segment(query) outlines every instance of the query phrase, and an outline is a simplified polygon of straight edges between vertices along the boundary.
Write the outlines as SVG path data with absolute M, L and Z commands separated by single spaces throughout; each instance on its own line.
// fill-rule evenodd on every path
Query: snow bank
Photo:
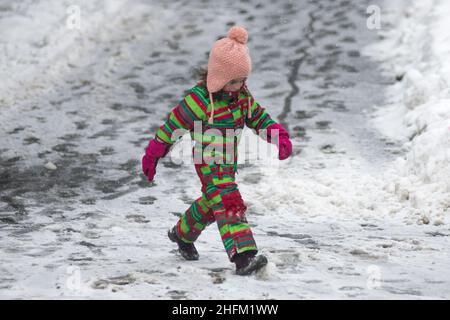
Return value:
M 388 189 L 397 194 L 401 200 L 408 201 L 425 218 L 421 220 L 426 223 L 430 221 L 437 224 L 449 219 L 450 207 L 450 62 L 448 58 L 450 54 L 450 19 L 450 2 L 440 0 L 425 0 L 405 5 L 399 2 L 386 2 L 382 10 L 382 21 L 396 21 L 392 29 L 388 24 L 380 33 L 382 41 L 366 49 L 365 53 L 381 61 L 386 75 L 391 78 L 395 77 L 395 82 L 387 88 L 388 105 L 379 108 L 375 114 L 374 123 L 379 130 L 391 139 L 402 140 L 407 153 L 396 161 L 394 182 L 389 184 Z

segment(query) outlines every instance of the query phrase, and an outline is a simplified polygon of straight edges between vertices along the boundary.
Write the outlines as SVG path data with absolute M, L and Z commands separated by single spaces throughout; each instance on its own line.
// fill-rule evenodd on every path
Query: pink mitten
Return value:
M 158 162 L 160 158 L 164 157 L 168 152 L 171 145 L 160 142 L 155 139 L 150 141 L 145 153 L 142 158 L 142 168 L 143 172 L 146 176 L 150 182 L 153 181 L 154 176 L 156 172 L 156 167 Z
M 292 153 L 292 144 L 289 138 L 289 134 L 284 128 L 283 126 L 277 123 L 270 125 L 267 129 L 267 140 L 269 143 L 273 143 L 277 145 L 279 150 L 279 159 L 282 160 L 287 159 Z

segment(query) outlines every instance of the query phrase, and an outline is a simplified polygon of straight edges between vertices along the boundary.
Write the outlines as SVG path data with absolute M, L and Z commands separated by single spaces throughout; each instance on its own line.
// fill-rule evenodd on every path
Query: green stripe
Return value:
M 249 241 L 244 241 L 242 242 L 238 241 L 237 246 L 239 248 L 243 248 L 256 247 L 255 241 L 253 240 L 247 240 Z
M 186 219 L 186 215 L 184 214 L 181 219 L 182 219 L 181 228 L 181 229 L 185 235 L 186 234 L 189 232 L 189 227 Z
M 190 111 L 194 114 L 195 114 L 197 118 L 204 120 L 206 119 L 206 115 L 202 109 L 201 108 L 189 94 L 185 99 L 184 99 L 189 107 Z M 192 117 L 193 121 L 195 120 L 197 120 Z
M 230 231 L 232 234 L 236 232 L 247 230 L 250 230 L 249 226 L 247 224 L 243 223 L 239 223 L 237 224 L 232 224 L 230 227 Z
M 156 134 L 158 137 L 166 143 L 172 144 L 173 142 L 171 140 L 163 130 L 159 129 Z

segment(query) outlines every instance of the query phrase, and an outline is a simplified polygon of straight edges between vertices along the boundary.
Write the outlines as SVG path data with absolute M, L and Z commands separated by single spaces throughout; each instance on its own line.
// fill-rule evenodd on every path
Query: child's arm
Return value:
M 205 120 L 207 117 L 207 104 L 205 104 L 205 100 L 201 98 L 195 92 L 191 92 L 180 101 L 177 106 L 172 109 L 167 118 L 167 120 L 157 131 L 155 135 L 155 139 L 151 140 L 148 145 L 142 158 L 142 169 L 149 181 L 152 181 L 156 172 L 156 167 L 159 159 L 164 157 L 169 151 L 170 146 L 176 142 L 182 135 L 176 136 L 173 134 L 178 130 L 190 130 L 194 128 L 194 121 Z
M 271 125 L 276 123 L 270 116 L 265 108 L 261 107 L 260 104 L 255 101 L 253 97 L 250 98 L 251 110 L 251 116 L 249 119 L 248 115 L 245 117 L 246 125 L 250 128 L 255 130 L 257 135 L 259 135 L 261 129 L 267 129 Z M 248 108 L 247 111 L 248 113 Z
M 167 120 L 157 131 L 155 137 L 158 141 L 171 145 L 179 140 L 180 136 L 174 136 L 174 132 L 177 130 L 190 130 L 194 128 L 194 121 L 201 121 L 206 119 L 207 115 L 207 102 L 194 92 L 191 92 L 180 101 L 177 106 L 172 109 L 167 118 Z
M 246 116 L 246 123 L 248 127 L 254 129 L 259 136 L 270 143 L 274 143 L 278 146 L 279 154 L 279 159 L 283 160 L 289 157 L 292 153 L 292 144 L 289 138 L 289 134 L 282 125 L 276 122 L 271 118 L 266 109 L 262 107 L 251 97 L 250 101 L 251 105 L 251 117 Z

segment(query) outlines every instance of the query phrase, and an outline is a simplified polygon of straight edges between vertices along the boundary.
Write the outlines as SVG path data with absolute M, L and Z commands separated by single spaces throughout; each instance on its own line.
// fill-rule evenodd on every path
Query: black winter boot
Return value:
M 254 272 L 259 270 L 267 264 L 267 258 L 263 255 L 256 256 L 254 252 L 244 252 L 242 253 L 237 253 L 233 261 L 236 265 L 236 274 L 244 276 L 245 275 L 249 275 Z
M 174 227 L 168 231 L 168 236 L 171 241 L 177 243 L 178 245 L 179 251 L 183 258 L 187 260 L 197 260 L 199 259 L 199 255 L 193 243 L 187 243 L 181 240 L 177 235 L 175 229 L 177 227 Z

